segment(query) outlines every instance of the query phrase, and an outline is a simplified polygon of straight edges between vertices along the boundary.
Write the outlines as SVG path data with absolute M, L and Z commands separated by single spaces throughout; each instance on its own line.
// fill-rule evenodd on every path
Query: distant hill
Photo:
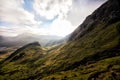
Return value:
M 35 61 L 33 60 L 38 59 L 43 56 L 43 51 L 40 44 L 37 42 L 32 42 L 34 43 L 30 43 L 18 49 L 5 59 L 3 62 L 9 62 L 16 61 L 14 62 L 24 63 L 29 61 L 30 62 Z
M 22 46 L 32 42 L 37 41 L 43 46 L 46 46 L 46 44 L 52 43 L 52 42 L 61 40 L 62 38 L 63 37 L 48 35 L 39 35 L 28 33 L 25 33 L 21 34 L 15 37 L 9 37 L 1 36 L 0 39 L 0 46 L 3 47 L 9 47 L 13 46 L 11 47 L 16 46 Z M 47 46 L 49 46 L 48 44 Z

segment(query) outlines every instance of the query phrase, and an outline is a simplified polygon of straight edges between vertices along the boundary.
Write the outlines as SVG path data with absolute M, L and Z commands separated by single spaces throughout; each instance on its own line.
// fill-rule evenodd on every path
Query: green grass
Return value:
M 56 73 L 53 74 L 49 76 L 45 77 L 42 79 L 40 80 L 51 80 L 54 76 L 55 80 L 62 80 L 66 75 L 67 80 L 87 80 L 91 77 L 97 74 L 98 73 L 103 73 L 101 74 L 102 76 L 100 80 L 109 80 L 109 76 L 112 76 L 111 73 L 108 68 L 109 65 L 113 65 L 112 69 L 115 73 L 116 71 L 114 70 L 120 70 L 120 56 L 116 57 L 115 57 L 102 60 L 97 62 L 98 63 L 91 64 L 84 66 L 80 66 L 79 68 L 75 68 L 74 70 L 63 71 Z

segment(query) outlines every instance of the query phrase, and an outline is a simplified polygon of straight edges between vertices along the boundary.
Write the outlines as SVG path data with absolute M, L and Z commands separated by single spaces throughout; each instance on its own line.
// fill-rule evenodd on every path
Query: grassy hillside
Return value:
M 39 80 L 119 80 L 120 78 L 120 56 L 116 57 L 115 57 L 102 60 L 98 61 L 97 63 L 85 65 L 86 66 L 81 66 L 72 70 L 63 71 L 59 72 L 56 73 L 41 79 Z
M 5 59 L 1 61 L 2 65 L 1 63 L 0 68 L 1 66 L 0 71 L 0 80 L 7 80 L 5 79 L 9 80 L 7 79 L 12 80 L 18 80 L 28 78 L 28 77 L 33 75 L 35 74 L 34 69 L 35 71 L 34 65 L 32 65 L 33 62 L 43 57 L 44 56 L 43 52 L 44 54 L 44 50 L 43 50 L 38 42 L 33 42 L 35 43 L 31 43 L 20 48 L 14 52 L 9 56 Z

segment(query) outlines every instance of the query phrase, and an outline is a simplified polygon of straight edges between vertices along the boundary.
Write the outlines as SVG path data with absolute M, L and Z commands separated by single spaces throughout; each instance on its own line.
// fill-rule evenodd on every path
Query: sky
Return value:
M 107 0 L 0 0 L 0 35 L 9 36 L 16 36 L 20 34 L 26 33 L 30 33 L 40 35 L 55 35 L 64 37 L 72 32 L 83 22 L 85 18 L 89 15 L 96 9 L 106 1 Z

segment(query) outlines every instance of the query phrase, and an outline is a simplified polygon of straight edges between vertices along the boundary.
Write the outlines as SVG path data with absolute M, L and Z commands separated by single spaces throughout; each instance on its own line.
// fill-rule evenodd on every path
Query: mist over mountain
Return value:
M 0 39 L 0 46 L 3 47 L 1 46 L 6 47 L 18 46 L 22 46 L 32 42 L 38 41 L 42 46 L 47 46 L 45 45 L 51 43 L 52 45 L 52 42 L 58 41 L 62 39 L 63 37 L 51 35 L 38 35 L 30 33 L 24 33 L 22 34 L 21 34 L 17 36 L 13 37 L 9 37 L 1 36 Z

